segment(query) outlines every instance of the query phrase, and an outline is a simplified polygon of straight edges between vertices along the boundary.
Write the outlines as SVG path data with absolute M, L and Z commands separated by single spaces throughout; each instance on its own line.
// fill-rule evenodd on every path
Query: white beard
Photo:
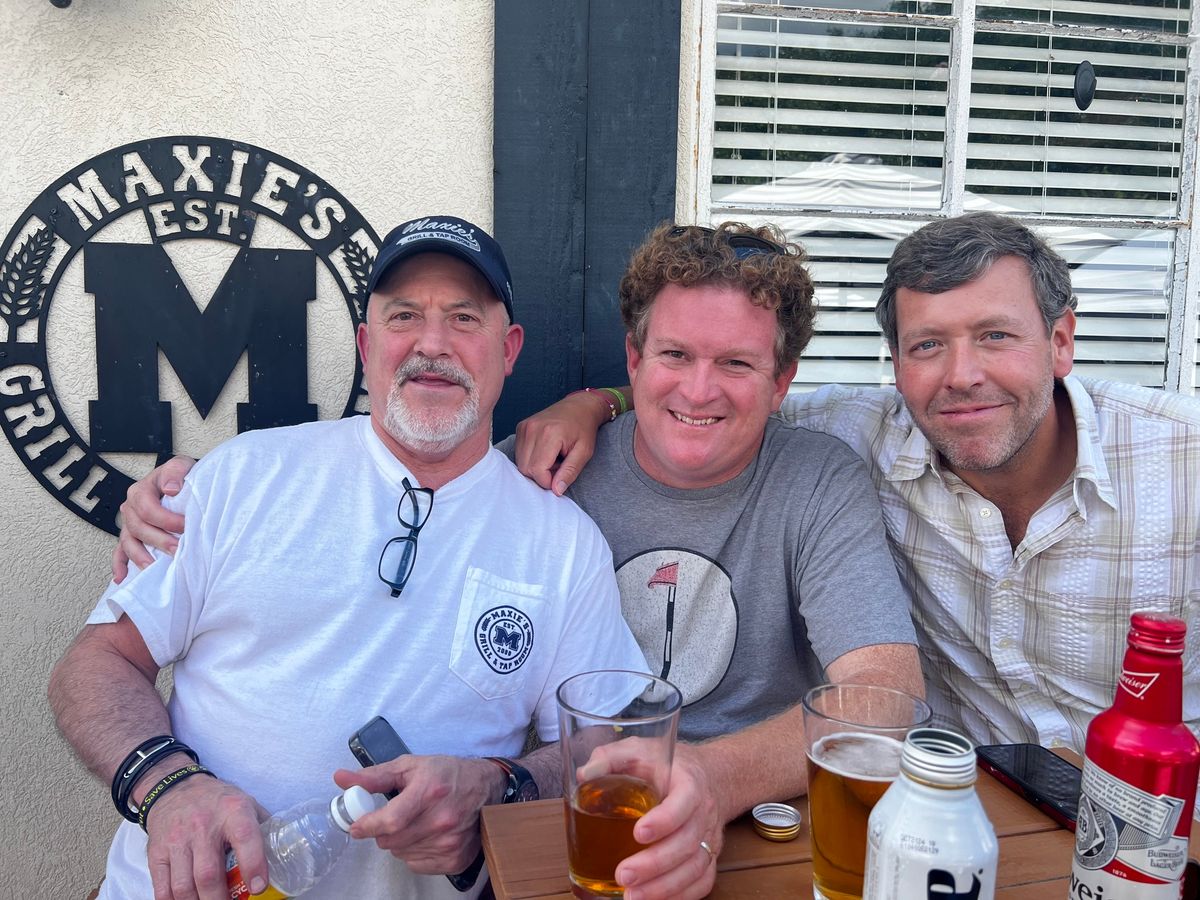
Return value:
M 459 445 L 478 427 L 480 419 L 478 398 L 473 380 L 467 372 L 443 360 L 429 359 L 414 354 L 398 368 L 388 395 L 383 427 L 401 445 L 426 453 L 443 453 Z M 411 406 L 402 396 L 401 389 L 406 381 L 421 373 L 432 373 L 460 384 L 466 392 L 464 400 L 454 411 L 434 410 Z

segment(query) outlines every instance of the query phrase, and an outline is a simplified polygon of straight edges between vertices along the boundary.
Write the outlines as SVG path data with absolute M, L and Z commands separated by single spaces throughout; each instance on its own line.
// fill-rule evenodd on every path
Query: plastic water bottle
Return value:
M 331 870 L 350 840 L 348 832 L 353 822 L 382 805 L 383 800 L 359 786 L 353 786 L 330 800 L 316 799 L 306 801 L 274 815 L 261 825 L 268 868 L 269 887 L 261 893 L 253 896 L 266 900 L 278 900 L 299 895 L 310 889 Z M 231 900 L 242 900 L 252 895 L 241 874 L 235 855 L 231 849 L 226 858 L 228 895 Z

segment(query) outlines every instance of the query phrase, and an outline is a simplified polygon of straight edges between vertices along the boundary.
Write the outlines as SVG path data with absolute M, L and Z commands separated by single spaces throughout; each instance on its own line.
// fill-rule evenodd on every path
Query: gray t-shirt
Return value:
M 596 522 L 612 548 L 624 614 L 654 673 L 662 673 L 685 694 L 679 736 L 693 741 L 735 731 L 795 706 L 809 688 L 824 681 L 824 667 L 848 651 L 878 643 L 914 643 L 909 607 L 887 546 L 877 496 L 860 459 L 839 440 L 771 419 L 756 459 L 734 479 L 709 489 L 673 489 L 649 477 L 635 460 L 632 446 L 637 413 L 628 413 L 600 431 L 595 455 L 568 493 Z

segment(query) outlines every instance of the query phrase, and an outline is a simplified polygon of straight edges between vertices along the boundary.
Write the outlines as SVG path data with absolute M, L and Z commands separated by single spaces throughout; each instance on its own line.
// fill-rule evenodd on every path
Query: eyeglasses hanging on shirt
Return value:
M 404 488 L 397 510 L 397 516 L 401 525 L 407 529 L 407 533 L 391 539 L 384 546 L 379 563 L 379 578 L 391 588 L 391 597 L 399 597 L 408 581 L 415 564 L 418 536 L 427 521 L 432 509 L 434 494 L 432 489 L 415 487 L 405 478 L 401 480 Z

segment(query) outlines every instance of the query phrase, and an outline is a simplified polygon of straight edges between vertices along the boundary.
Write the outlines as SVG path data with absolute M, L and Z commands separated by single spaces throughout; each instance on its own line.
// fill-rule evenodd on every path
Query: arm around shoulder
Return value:
M 121 506 L 121 531 L 118 543 L 113 552 L 112 567 L 114 580 L 119 583 L 126 577 L 130 561 L 143 569 L 154 560 L 146 548 L 152 546 L 168 554 L 173 554 L 178 545 L 177 535 L 184 530 L 184 517 L 162 506 L 163 496 L 176 496 L 182 488 L 184 478 L 196 462 L 190 457 L 176 456 L 156 468 L 129 488 L 125 502 Z
M 596 433 L 601 426 L 632 406 L 631 393 L 628 388 L 604 388 L 606 389 L 576 391 L 544 410 L 520 422 L 517 426 L 515 460 L 520 471 L 540 486 L 562 496 L 594 453 Z

